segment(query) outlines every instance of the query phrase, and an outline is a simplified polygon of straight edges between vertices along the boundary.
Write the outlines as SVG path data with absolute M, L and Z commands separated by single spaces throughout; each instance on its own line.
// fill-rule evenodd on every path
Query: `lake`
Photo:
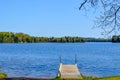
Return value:
M 59 65 L 59 57 L 62 56 L 62 62 L 66 64 L 74 64 L 75 62 L 75 55 L 77 55 L 77 61 L 78 67 L 80 71 L 83 75 L 90 76 L 95 76 L 99 77 L 108 76 L 120 75 L 120 45 L 119 43 L 101 42 L 96 43 L 94 42 L 87 42 L 85 43 L 34 43 L 26 44 L 28 43 L 22 44 L 9 44 L 11 43 L 5 44 L 0 44 L 0 71 L 7 73 L 8 76 L 11 77 L 28 77 L 47 78 L 52 78 L 57 76 L 58 69 Z

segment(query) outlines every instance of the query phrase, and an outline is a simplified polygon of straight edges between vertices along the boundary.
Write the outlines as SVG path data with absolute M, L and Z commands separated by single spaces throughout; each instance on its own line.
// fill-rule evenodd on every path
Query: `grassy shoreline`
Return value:
M 5 73 L 1 72 L 0 73 L 0 78 L 7 78 L 7 75 Z
M 89 77 L 83 76 L 83 79 L 81 80 L 120 80 L 120 76 L 112 76 L 102 77 L 100 78 L 91 76 Z M 51 80 L 79 80 L 77 79 L 62 79 L 58 77 Z
M 62 79 L 59 77 L 50 79 L 40 78 L 27 78 L 23 77 L 25 78 L 20 77 L 16 78 L 9 78 L 5 73 L 1 72 L 0 73 L 0 80 L 4 78 L 4 79 L 17 80 L 24 80 L 22 79 L 27 80 L 79 80 L 77 79 Z M 83 79 L 81 80 L 120 80 L 120 75 L 118 76 L 114 76 L 100 77 L 101 78 L 90 76 L 91 77 L 87 76 L 83 76 Z
M 23 77 L 20 77 L 16 78 L 0 78 L 0 80 L 4 79 L 3 80 L 9 79 L 7 80 L 80 80 L 78 79 L 67 79 L 55 78 L 51 79 L 43 78 L 27 78 Z M 81 80 L 120 80 L 120 76 L 111 76 L 107 77 L 98 78 L 94 77 L 83 77 L 83 79 Z

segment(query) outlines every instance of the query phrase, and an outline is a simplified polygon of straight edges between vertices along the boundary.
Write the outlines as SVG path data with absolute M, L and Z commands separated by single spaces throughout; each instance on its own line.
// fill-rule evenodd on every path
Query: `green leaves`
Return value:
M 4 73 L 0 72 L 0 78 L 7 78 L 7 75 Z
M 45 37 L 38 37 L 27 35 L 29 34 L 19 33 L 5 32 L 0 32 L 0 43 L 31 43 L 46 42 L 63 42 L 61 43 L 70 42 L 72 43 L 77 42 L 84 42 L 85 40 L 83 38 L 79 37 L 68 37 L 70 36 L 66 37 L 67 36 L 63 37 L 49 37 L 51 38 Z

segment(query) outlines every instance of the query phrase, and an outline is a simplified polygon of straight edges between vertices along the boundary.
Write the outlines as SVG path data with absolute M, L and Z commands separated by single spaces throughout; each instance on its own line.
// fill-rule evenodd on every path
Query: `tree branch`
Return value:
M 79 9 L 80 10 L 81 10 L 82 6 L 83 8 L 85 4 L 90 4 L 91 5 L 90 9 L 92 7 L 96 7 L 94 6 L 98 5 L 99 2 L 100 6 L 101 8 L 102 6 L 103 10 L 102 12 L 96 20 L 96 23 L 94 24 L 98 24 L 96 26 L 105 30 L 103 31 L 106 32 L 108 34 L 113 32 L 116 31 L 116 32 L 120 30 L 120 1 L 118 0 L 83 0 L 83 1 L 80 6 Z M 88 7 L 89 9 L 89 6 L 85 6 L 86 7 Z M 100 11 L 99 9 L 98 11 Z
M 84 6 L 85 3 L 86 5 L 87 0 L 86 0 L 80 5 L 79 10 Z

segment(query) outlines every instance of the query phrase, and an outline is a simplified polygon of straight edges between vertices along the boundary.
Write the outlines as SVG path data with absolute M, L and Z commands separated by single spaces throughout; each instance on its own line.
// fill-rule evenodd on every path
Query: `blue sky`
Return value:
M 0 0 L 0 31 L 20 32 L 26 33 L 31 35 L 34 36 L 42 36 L 49 37 L 53 36 L 58 37 L 67 36 L 71 36 L 90 37 L 104 37 L 102 36 L 101 35 L 101 29 L 96 29 L 98 28 L 92 29 L 94 24 L 93 20 L 95 19 L 94 12 L 90 11 L 87 12 L 87 15 L 85 15 L 84 11 L 79 11 L 79 7 L 81 0 Z

